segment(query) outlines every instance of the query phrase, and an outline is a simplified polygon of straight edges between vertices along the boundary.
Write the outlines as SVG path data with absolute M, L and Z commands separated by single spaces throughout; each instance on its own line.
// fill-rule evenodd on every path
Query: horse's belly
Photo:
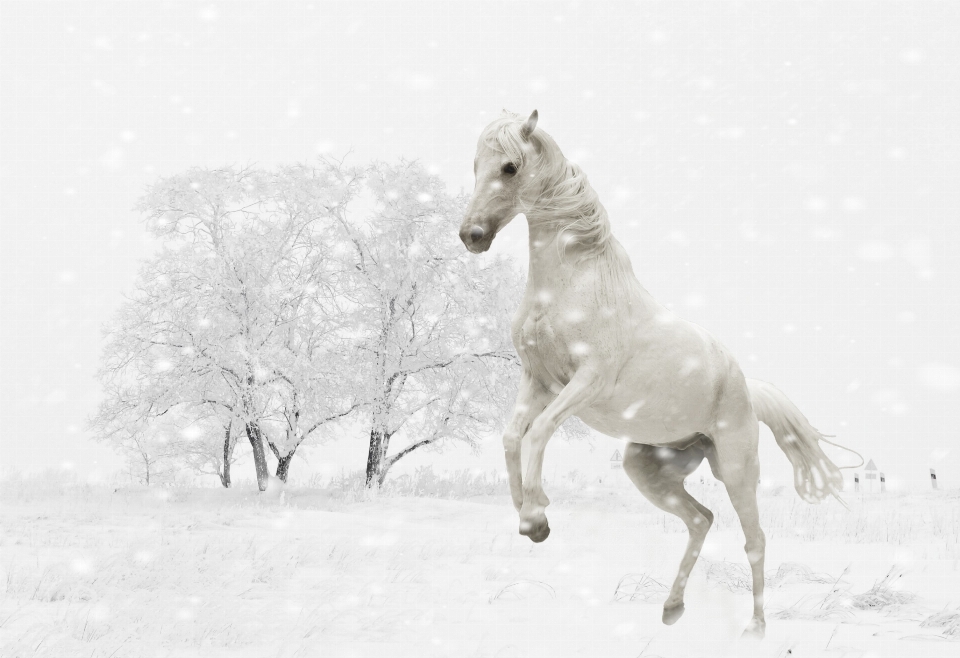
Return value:
M 608 436 L 630 442 L 651 445 L 671 445 L 682 441 L 691 435 L 706 431 L 707 424 L 695 414 L 689 417 L 646 415 L 627 419 L 606 409 L 589 408 L 580 413 L 579 417 L 590 427 Z
M 669 445 L 683 440 L 692 434 L 707 432 L 712 424 L 711 415 L 715 406 L 716 390 L 709 378 L 695 382 L 681 383 L 670 381 L 652 381 L 645 385 L 625 383 L 613 397 L 600 401 L 581 413 L 580 418 L 591 427 L 607 435 L 624 440 L 652 445 Z

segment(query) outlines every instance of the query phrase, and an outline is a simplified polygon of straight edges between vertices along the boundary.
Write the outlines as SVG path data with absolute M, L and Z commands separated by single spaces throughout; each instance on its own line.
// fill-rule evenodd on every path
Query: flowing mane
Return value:
M 524 117 L 504 110 L 503 114 L 490 125 L 480 138 L 486 145 L 506 155 L 520 167 L 527 163 L 534 166 L 535 186 L 542 190 L 537 198 L 523 203 L 525 214 L 535 213 L 538 221 L 545 222 L 558 231 L 558 249 L 575 242 L 583 249 L 580 257 L 597 256 L 605 252 L 613 241 L 608 215 L 582 169 L 576 164 L 567 160 L 554 140 L 542 130 L 535 130 L 526 141 L 520 132 Z M 529 148 L 524 148 L 527 141 L 532 142 L 536 148 L 531 158 Z

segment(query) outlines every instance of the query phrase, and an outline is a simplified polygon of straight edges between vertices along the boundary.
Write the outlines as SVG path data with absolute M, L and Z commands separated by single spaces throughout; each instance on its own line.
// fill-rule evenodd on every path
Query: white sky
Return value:
M 250 163 L 267 166 L 353 150 L 352 163 L 406 156 L 433 166 L 454 191 L 472 188 L 472 159 L 479 130 L 504 107 L 524 113 L 538 107 L 541 126 L 585 169 L 608 209 L 643 285 L 682 316 L 706 327 L 738 356 L 747 375 L 771 381 L 787 393 L 818 428 L 872 457 L 890 478 L 923 483 L 930 466 L 958 472 L 956 409 L 960 400 L 960 241 L 960 46 L 960 5 L 843 3 L 331 3 L 0 3 L 0 417 L 1 465 L 34 468 L 72 462 L 90 471 L 114 467 L 112 453 L 88 440 L 82 426 L 100 398 L 94 374 L 100 351 L 100 327 L 114 312 L 152 246 L 132 207 L 147 183 L 190 167 Z M 525 258 L 525 226 L 517 220 L 493 246 Z M 785 463 L 770 440 L 762 455 Z M 471 456 L 455 452 L 453 459 L 469 467 Z

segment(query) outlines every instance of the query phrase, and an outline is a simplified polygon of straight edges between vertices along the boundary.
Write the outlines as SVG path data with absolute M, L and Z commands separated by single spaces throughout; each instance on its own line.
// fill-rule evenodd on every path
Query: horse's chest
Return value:
M 587 342 L 563 323 L 553 320 L 545 313 L 533 309 L 518 321 L 514 335 L 515 347 L 525 365 L 542 385 L 555 393 L 559 393 L 576 371 L 577 365 L 588 352 Z

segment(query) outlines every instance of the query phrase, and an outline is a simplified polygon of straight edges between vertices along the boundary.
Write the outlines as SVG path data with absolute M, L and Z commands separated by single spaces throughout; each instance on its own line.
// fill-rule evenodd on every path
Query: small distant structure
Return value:
M 885 476 L 883 472 L 879 472 L 880 486 L 880 491 L 881 493 L 885 493 L 886 489 L 885 484 Z
M 877 479 L 877 474 L 878 470 L 873 460 L 871 458 L 865 468 L 865 480 L 873 480 Z M 870 487 L 872 493 L 872 481 Z
M 610 469 L 622 469 L 622 456 L 618 449 L 613 454 L 610 459 Z
M 932 489 L 937 491 L 938 487 L 937 478 L 936 473 L 934 468 L 930 468 L 930 474 Z

